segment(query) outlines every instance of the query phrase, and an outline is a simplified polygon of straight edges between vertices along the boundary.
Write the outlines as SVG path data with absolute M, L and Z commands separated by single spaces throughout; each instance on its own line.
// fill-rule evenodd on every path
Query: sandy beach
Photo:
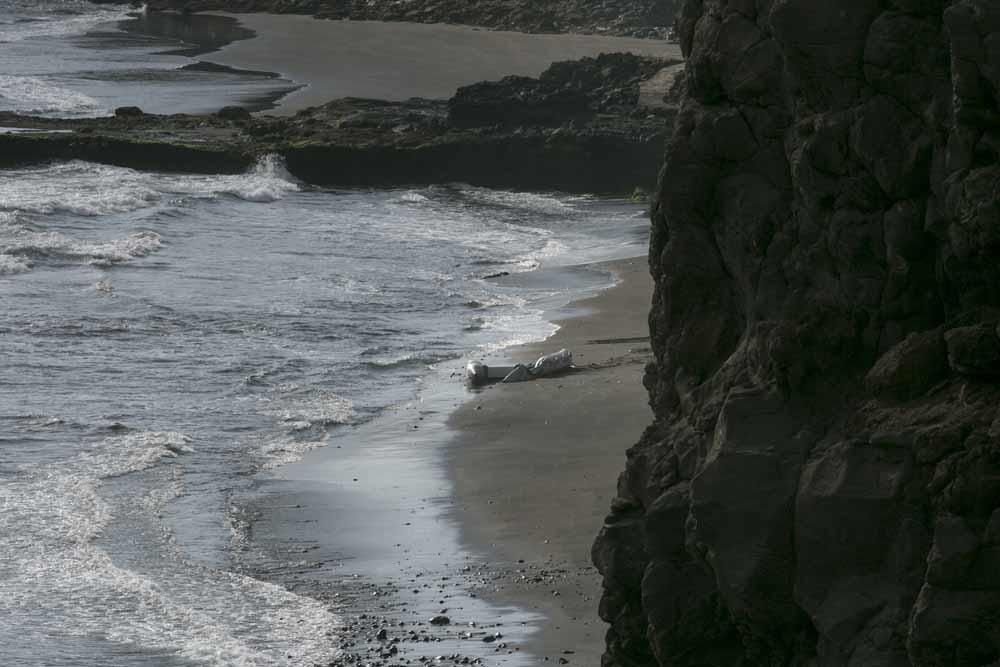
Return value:
M 679 46 L 664 41 L 581 35 L 539 35 L 484 30 L 462 26 L 318 20 L 307 16 L 252 14 L 229 15 L 257 34 L 252 38 L 238 41 L 204 57 L 207 61 L 239 69 L 276 72 L 304 86 L 281 100 L 271 114 L 289 114 L 342 97 L 361 97 L 401 101 L 413 97 L 448 98 L 461 86 L 511 75 L 537 76 L 553 62 L 598 55 L 603 52 L 625 52 L 680 59 Z
M 447 451 L 448 468 L 456 490 L 453 512 L 467 541 L 476 548 L 493 554 L 497 567 L 508 574 L 500 589 L 486 596 L 503 602 L 523 605 L 548 617 L 544 628 L 525 648 L 542 659 L 567 659 L 576 664 L 599 665 L 605 628 L 597 616 L 600 581 L 590 562 L 590 547 L 610 504 L 626 449 L 634 443 L 652 418 L 640 378 L 649 356 L 647 314 L 652 290 L 645 257 L 600 265 L 618 275 L 618 285 L 592 298 L 572 305 L 575 314 L 557 322 L 562 328 L 549 340 L 511 350 L 513 360 L 524 362 L 564 347 L 572 351 L 579 372 L 522 384 L 495 385 L 461 407 L 449 421 L 456 434 Z
M 644 257 L 579 268 L 618 276 L 616 286 L 559 310 L 559 331 L 547 341 L 504 350 L 495 361 L 529 360 L 562 346 L 573 350 L 578 371 L 558 377 L 473 391 L 463 385 L 460 361 L 446 366 L 419 399 L 360 427 L 343 431 L 326 446 L 260 480 L 256 495 L 241 512 L 253 518 L 254 541 L 266 552 L 309 563 L 282 584 L 330 602 L 346 622 L 345 647 L 364 656 L 379 658 L 382 645 L 372 637 L 384 627 L 389 640 L 399 636 L 400 659 L 456 655 L 512 667 L 564 660 L 583 665 L 599 664 L 605 628 L 597 616 L 600 583 L 589 557 L 590 545 L 606 514 L 625 453 L 650 420 L 640 376 L 649 354 L 645 317 L 652 288 Z M 287 564 L 262 563 L 262 573 L 287 570 Z M 449 616 L 449 625 L 433 626 L 428 620 L 439 613 Z M 426 634 L 429 640 L 408 644 L 410 629 Z M 483 643 L 496 632 L 503 639 Z
M 575 268 L 615 276 L 616 286 L 549 314 L 560 330 L 548 340 L 501 351 L 494 363 L 523 362 L 564 347 L 572 350 L 577 371 L 557 377 L 472 391 L 463 385 L 461 360 L 445 366 L 418 399 L 376 420 L 337 434 L 329 445 L 263 479 L 245 511 L 254 517 L 254 539 L 274 552 L 308 553 L 308 574 L 282 583 L 326 598 L 348 622 L 345 650 L 384 660 L 384 640 L 373 640 L 374 631 L 385 628 L 388 639 L 401 638 L 399 658 L 462 656 L 511 667 L 545 662 L 599 665 L 605 628 L 597 615 L 601 579 L 590 562 L 590 547 L 610 504 L 627 448 L 636 442 L 651 418 L 641 378 L 649 353 L 647 316 L 652 288 L 645 256 Z M 282 100 L 276 113 L 289 113 L 342 96 L 387 98 L 448 97 L 460 85 L 513 74 L 537 75 L 552 62 L 620 50 L 679 58 L 677 46 L 655 41 L 585 36 L 502 33 L 455 26 L 321 21 L 302 16 L 236 15 L 257 37 L 233 43 L 206 58 L 230 67 L 275 71 L 306 86 Z M 405 628 L 417 628 L 433 646 L 405 646 L 412 637 Z M 437 627 L 428 622 L 434 615 L 447 615 L 451 623 Z

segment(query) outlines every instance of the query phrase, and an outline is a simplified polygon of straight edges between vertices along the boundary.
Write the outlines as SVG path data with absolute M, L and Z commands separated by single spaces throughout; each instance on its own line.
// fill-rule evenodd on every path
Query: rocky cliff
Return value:
M 649 321 L 655 357 L 644 378 L 657 419 L 632 449 L 609 517 L 593 549 L 606 586 L 599 612 L 609 624 L 605 667 L 807 665 L 967 666 L 1000 664 L 1000 200 L 1000 3 L 993 0 L 685 0 L 678 24 L 687 60 L 686 95 L 669 144 L 654 212 L 649 258 L 656 289 Z
M 320 18 L 462 24 L 498 29 L 537 33 L 593 33 L 642 37 L 665 37 L 674 23 L 674 0 L 334 0 L 147 0 L 147 6 L 154 10 L 173 9 L 189 11 L 217 10 L 309 14 Z M 99 2 L 120 2 L 124 0 L 95 0 Z

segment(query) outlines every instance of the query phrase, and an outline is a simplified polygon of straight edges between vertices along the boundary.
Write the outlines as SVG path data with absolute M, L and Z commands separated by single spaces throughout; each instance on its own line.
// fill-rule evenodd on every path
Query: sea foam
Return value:
M 0 109 L 23 114 L 60 117 L 95 116 L 107 115 L 108 111 L 99 101 L 87 95 L 38 77 L 24 76 L 0 75 Z
M 0 274 L 22 273 L 31 269 L 35 259 L 48 258 L 76 261 L 106 267 L 144 257 L 160 249 L 163 241 L 158 233 L 148 230 L 139 230 L 119 239 L 82 239 L 64 232 L 38 230 L 46 225 L 46 217 L 58 214 L 92 217 L 120 214 L 147 209 L 167 209 L 183 206 L 186 199 L 212 199 L 234 197 L 253 202 L 273 202 L 301 188 L 287 172 L 278 156 L 265 156 L 247 173 L 236 175 L 164 175 L 105 165 L 73 161 L 37 168 L 0 171 Z
M 328 634 L 339 625 L 339 619 L 321 604 L 265 582 L 186 559 L 174 545 L 169 529 L 159 522 L 167 503 L 185 492 L 177 476 L 165 474 L 141 496 L 111 494 L 103 488 L 124 476 L 157 470 L 167 463 L 195 453 L 191 439 L 178 432 L 139 431 L 98 441 L 75 456 L 50 465 L 21 470 L 4 488 L 3 510 L 0 514 L 0 561 L 3 565 L 5 594 L 0 599 L 0 628 L 20 635 L 26 632 L 45 631 L 84 638 L 98 636 L 113 642 L 177 656 L 208 665 L 247 666 L 311 664 L 337 657 Z M 101 547 L 101 534 L 122 522 L 160 524 L 159 538 L 153 537 L 161 554 L 154 572 L 132 569 L 112 559 Z M 249 623 L 255 627 L 249 638 L 244 632 Z
M 65 0 L 57 4 L 49 2 L 38 2 L 29 7 L 32 13 L 41 12 L 47 9 L 45 5 L 56 5 L 48 8 L 61 10 L 59 14 L 38 15 L 0 25 L 0 42 L 13 42 L 48 37 L 57 37 L 82 34 L 101 24 L 124 20 L 128 18 L 131 10 L 126 7 L 118 9 L 95 9 L 94 5 L 80 0 Z M 80 13 L 67 13 L 75 10 Z

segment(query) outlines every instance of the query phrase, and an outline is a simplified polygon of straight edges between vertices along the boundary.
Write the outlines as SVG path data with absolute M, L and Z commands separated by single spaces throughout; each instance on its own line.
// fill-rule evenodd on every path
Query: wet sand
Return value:
M 345 620 L 341 645 L 347 654 L 389 665 L 448 657 L 443 664 L 458 664 L 465 658 L 496 667 L 525 667 L 541 663 L 599 665 L 605 627 L 597 616 L 600 581 L 589 561 L 590 546 L 608 509 L 625 453 L 651 419 L 640 375 L 649 356 L 646 321 L 651 288 L 645 257 L 578 268 L 618 275 L 617 286 L 559 310 L 561 329 L 547 341 L 506 350 L 494 361 L 529 360 L 565 345 L 573 351 L 579 371 L 564 376 L 473 391 L 462 381 L 463 360 L 443 364 L 417 400 L 394 409 L 374 421 L 337 433 L 326 447 L 309 452 L 303 460 L 260 477 L 253 495 L 233 500 L 234 515 L 246 518 L 246 530 L 254 546 L 245 567 L 255 575 L 327 602 Z M 439 627 L 428 622 L 436 614 L 448 615 L 450 623 Z M 383 656 L 394 645 L 399 654 Z
M 286 96 L 271 113 L 289 114 L 342 97 L 364 97 L 399 101 L 413 97 L 448 98 L 461 86 L 511 75 L 537 76 L 553 62 L 622 51 L 662 57 L 681 58 L 678 45 L 655 40 L 577 35 L 539 35 L 483 30 L 464 26 L 318 20 L 307 16 L 252 14 L 231 15 L 244 27 L 256 32 L 256 36 L 229 44 L 204 59 L 239 69 L 275 72 L 305 86 Z
M 590 562 L 590 548 L 613 498 L 617 476 L 624 466 L 625 450 L 635 443 L 652 418 L 640 377 L 650 357 L 646 316 L 651 298 L 651 282 L 645 257 L 603 265 L 618 274 L 619 285 L 573 306 L 578 315 L 558 322 L 562 327 L 550 340 L 512 350 L 515 361 L 528 361 L 563 347 L 571 349 L 580 372 L 516 385 L 494 385 L 456 411 L 448 423 L 457 433 L 447 448 L 446 461 L 454 486 L 453 514 L 470 549 L 491 553 L 494 569 L 504 573 L 498 584 L 483 592 L 487 599 L 526 607 L 547 617 L 543 629 L 527 641 L 524 650 L 555 663 L 560 657 L 581 665 L 599 665 L 606 626 L 596 617 L 601 582 Z

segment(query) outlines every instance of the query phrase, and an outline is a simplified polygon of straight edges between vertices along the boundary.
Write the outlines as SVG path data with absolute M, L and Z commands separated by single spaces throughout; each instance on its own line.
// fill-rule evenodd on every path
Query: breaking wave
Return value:
M 89 117 L 107 115 L 108 111 L 99 101 L 89 96 L 40 78 L 27 76 L 0 75 L 0 110 L 17 112 L 21 114 L 63 117 Z
M 152 572 L 131 568 L 115 560 L 101 548 L 100 536 L 120 522 L 158 522 L 166 503 L 184 493 L 183 485 L 168 474 L 143 496 L 118 496 L 108 488 L 119 477 L 147 472 L 196 452 L 190 438 L 178 432 L 141 431 L 105 439 L 69 459 L 37 469 L 23 469 L 5 488 L 4 512 L 0 512 L 0 529 L 6 537 L 0 543 L 0 562 L 4 563 L 5 583 L 22 594 L 0 596 L 0 628 L 13 621 L 13 627 L 79 637 L 100 636 L 113 642 L 167 652 L 204 664 L 253 666 L 312 662 L 313 656 L 336 657 L 327 635 L 340 621 L 320 603 L 247 576 L 219 570 L 185 559 L 173 546 L 170 530 L 161 525 L 158 546 L 163 555 Z M 259 647 L 252 647 L 240 630 L 253 618 L 261 639 Z M 35 527 L 30 532 L 22 530 L 26 524 Z
M 29 260 L 19 257 L 4 253 L 0 253 L 0 276 L 23 273 L 31 270 L 32 264 Z
M 148 255 L 161 248 L 161 237 L 154 232 L 144 231 L 132 234 L 124 238 L 101 242 L 89 242 L 76 240 L 60 233 L 52 232 L 35 232 L 23 228 L 0 236 L 0 273 L 16 273 L 29 270 L 34 263 L 28 258 L 55 258 L 70 261 L 79 261 L 96 266 L 110 266 Z M 8 266 L 14 270 L 4 271 L 4 266 Z
M 36 259 L 51 258 L 82 262 L 97 266 L 110 266 L 146 256 L 158 250 L 162 244 L 161 236 L 154 231 L 140 230 L 118 239 L 82 239 L 61 231 L 44 231 L 45 216 L 62 213 L 86 217 L 120 214 L 147 209 L 164 209 L 182 205 L 186 199 L 214 199 L 228 196 L 259 203 L 272 202 L 300 189 L 276 156 L 264 156 L 248 173 L 237 175 L 164 175 L 141 172 L 125 168 L 74 161 L 38 168 L 0 171 L 0 274 L 22 273 L 31 269 Z
M 300 189 L 285 169 L 279 156 L 269 155 L 261 158 L 248 173 L 236 175 L 166 175 L 136 171 L 128 168 L 74 161 L 53 165 L 39 169 L 21 169 L 0 172 L 0 211 L 22 211 L 43 214 L 65 212 L 87 216 L 105 215 L 176 203 L 179 197 L 210 198 L 227 195 L 253 202 L 272 202 Z

